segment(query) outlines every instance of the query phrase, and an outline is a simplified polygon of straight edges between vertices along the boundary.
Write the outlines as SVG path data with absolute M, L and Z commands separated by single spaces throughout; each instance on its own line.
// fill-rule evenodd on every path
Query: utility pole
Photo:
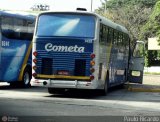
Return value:
M 106 13 L 106 4 L 107 0 L 105 0 L 105 15 Z
M 105 14 L 106 12 L 106 4 L 107 0 L 104 1 L 104 12 Z M 103 1 L 101 0 L 100 0 L 102 4 L 103 4 Z

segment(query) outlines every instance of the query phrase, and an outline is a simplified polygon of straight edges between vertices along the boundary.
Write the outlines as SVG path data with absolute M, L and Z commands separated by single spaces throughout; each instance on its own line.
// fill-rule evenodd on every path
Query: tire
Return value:
M 54 94 L 54 89 L 52 88 L 48 88 L 48 93 L 50 94 Z
M 15 82 L 9 82 L 11 88 L 12 87 L 18 87 L 19 85 L 17 81 Z
M 60 88 L 48 88 L 48 93 L 53 94 L 64 94 L 65 92 L 65 90 Z
M 109 78 L 109 73 L 107 72 L 106 80 L 104 85 L 104 89 L 101 90 L 101 94 L 104 96 L 106 96 L 108 92 L 108 88 Z
M 30 87 L 31 86 L 30 82 L 31 78 L 31 70 L 30 72 L 29 68 L 27 68 L 24 70 L 22 82 L 24 83 L 22 83 L 23 87 Z

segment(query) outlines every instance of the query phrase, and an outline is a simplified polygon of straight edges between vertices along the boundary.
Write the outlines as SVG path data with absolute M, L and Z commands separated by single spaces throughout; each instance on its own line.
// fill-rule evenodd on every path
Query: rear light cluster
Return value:
M 33 72 L 32 76 L 34 77 L 38 76 L 37 75 L 35 71 L 37 68 L 36 63 L 37 65 L 37 55 L 38 55 L 37 51 L 34 51 L 33 54 L 33 67 L 32 67 L 34 71 Z
M 33 73 L 32 76 L 35 77 L 38 75 L 35 73 Z
M 91 58 L 90 64 L 91 68 L 90 66 L 90 71 L 92 74 L 90 76 L 90 80 L 94 80 L 94 75 L 93 74 L 95 71 L 94 67 L 95 65 L 95 60 L 94 62 L 95 54 L 92 53 L 90 56 Z
M 37 59 L 33 59 L 33 61 L 36 65 L 37 62 Z
M 34 50 L 33 54 L 36 58 L 38 54 L 36 51 L 35 52 Z

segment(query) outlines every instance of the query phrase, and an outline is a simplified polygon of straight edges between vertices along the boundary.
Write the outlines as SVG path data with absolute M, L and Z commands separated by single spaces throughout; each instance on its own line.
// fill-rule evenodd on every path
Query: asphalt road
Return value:
M 32 87 L 27 89 L 21 88 L 13 88 L 8 85 L 0 84 L 0 115 L 5 116 L 17 117 L 18 116 L 38 116 L 36 117 L 45 116 L 159 116 L 160 110 L 160 92 L 132 92 L 125 89 L 119 88 L 115 88 L 109 92 L 107 96 L 102 96 L 98 93 L 85 91 L 76 91 L 63 95 L 52 95 L 48 93 L 46 88 L 38 87 Z

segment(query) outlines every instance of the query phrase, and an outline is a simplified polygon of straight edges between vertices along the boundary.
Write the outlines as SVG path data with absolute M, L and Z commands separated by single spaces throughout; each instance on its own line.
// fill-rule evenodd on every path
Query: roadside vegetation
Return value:
M 99 14 L 103 15 L 103 16 L 108 18 L 115 22 L 125 26 L 128 29 L 131 36 L 132 41 L 132 45 L 136 40 L 141 40 L 145 41 L 146 45 L 146 51 L 145 64 L 147 67 L 152 66 L 160 66 L 160 51 L 149 51 L 147 50 L 148 46 L 147 42 L 148 40 L 148 38 L 158 37 L 159 39 L 159 44 L 160 42 L 160 1 L 158 0 L 108 0 L 110 1 L 106 0 L 102 3 L 102 6 L 97 9 L 96 12 Z
M 160 75 L 160 73 L 156 72 L 144 72 L 145 75 Z

